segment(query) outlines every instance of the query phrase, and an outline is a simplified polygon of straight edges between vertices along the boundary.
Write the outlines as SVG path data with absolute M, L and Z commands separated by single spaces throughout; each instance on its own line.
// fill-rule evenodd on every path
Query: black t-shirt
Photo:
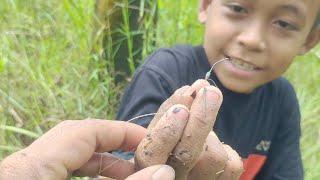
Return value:
M 300 114 L 298 102 L 293 88 L 289 82 L 282 77 L 272 81 L 258 88 L 249 94 L 236 93 L 224 88 L 215 75 L 213 73 L 210 78 L 213 79 L 221 90 L 223 95 L 223 102 L 213 129 L 221 141 L 229 145 L 238 152 L 244 161 L 245 171 L 241 179 L 280 179 L 303 179 L 303 171 L 300 151 L 299 147 L 300 129 Z M 124 95 L 118 112 L 117 119 L 126 121 L 137 116 L 149 113 L 155 113 L 161 104 L 174 93 L 175 90 L 185 85 L 190 85 L 198 79 L 203 79 L 210 66 L 203 47 L 201 46 L 194 47 L 190 46 L 176 46 L 169 49 L 160 49 L 147 58 L 144 64 L 138 68 L 133 78 L 131 83 L 127 88 Z M 147 127 L 153 117 L 152 116 L 136 119 L 134 122 L 143 126 Z

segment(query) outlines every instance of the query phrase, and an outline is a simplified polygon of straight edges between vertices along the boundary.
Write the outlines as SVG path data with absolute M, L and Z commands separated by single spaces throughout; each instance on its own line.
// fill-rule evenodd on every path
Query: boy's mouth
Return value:
M 239 58 L 233 57 L 226 55 L 225 56 L 231 64 L 238 68 L 242 70 L 249 71 L 261 70 L 260 69 L 260 68 L 254 65 Z

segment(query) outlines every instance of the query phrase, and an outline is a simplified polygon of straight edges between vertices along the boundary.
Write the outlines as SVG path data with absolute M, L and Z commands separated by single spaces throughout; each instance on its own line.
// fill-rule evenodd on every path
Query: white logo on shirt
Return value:
M 259 144 L 256 145 L 255 149 L 259 151 L 267 152 L 269 150 L 271 143 L 271 141 L 261 140 Z

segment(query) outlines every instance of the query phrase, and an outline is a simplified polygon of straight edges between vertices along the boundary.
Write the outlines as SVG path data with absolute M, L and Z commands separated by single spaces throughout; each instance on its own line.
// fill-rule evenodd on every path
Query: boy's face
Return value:
M 222 58 L 227 57 L 231 60 L 220 63 L 215 67 L 215 71 L 219 79 L 224 86 L 232 91 L 244 93 L 249 93 L 257 87 L 281 76 L 289 66 L 296 55 L 305 53 L 318 43 L 320 32 L 319 28 L 312 28 L 320 6 L 320 0 L 211 0 L 202 0 L 199 13 L 199 20 L 206 24 L 205 33 L 204 48 L 211 64 Z

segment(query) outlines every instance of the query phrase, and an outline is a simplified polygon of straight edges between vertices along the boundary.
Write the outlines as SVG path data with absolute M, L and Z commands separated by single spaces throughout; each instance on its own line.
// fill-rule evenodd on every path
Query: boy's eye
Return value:
M 231 10 L 236 13 L 247 13 L 247 10 L 243 7 L 239 5 L 233 4 L 227 6 L 231 9 L 229 10 Z
M 296 26 L 289 23 L 285 21 L 279 20 L 277 22 L 276 20 L 276 25 L 284 29 L 288 30 L 292 30 L 293 31 L 298 29 Z

